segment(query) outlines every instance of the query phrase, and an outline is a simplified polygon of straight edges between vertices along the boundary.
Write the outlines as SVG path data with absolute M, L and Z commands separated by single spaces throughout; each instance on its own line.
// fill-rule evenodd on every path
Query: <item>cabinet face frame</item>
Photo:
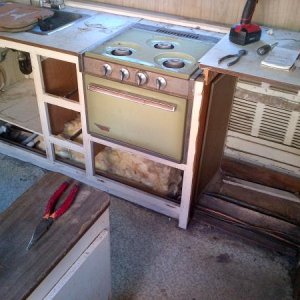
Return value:
M 0 41 L 0 46 L 7 47 L 30 53 L 32 62 L 34 83 L 37 99 L 38 108 L 41 120 L 42 131 L 45 142 L 45 147 L 47 155 L 46 159 L 37 158 L 34 154 L 28 154 L 13 148 L 13 151 L 7 151 L 6 145 L 0 144 L 0 151 L 20 159 L 28 161 L 50 170 L 54 170 L 75 178 L 95 187 L 132 202 L 168 216 L 179 220 L 179 227 L 185 229 L 187 228 L 192 197 L 193 179 L 196 166 L 195 156 L 197 149 L 197 139 L 202 96 L 203 83 L 201 79 L 195 81 L 193 105 L 191 114 L 190 135 L 188 140 L 187 153 L 187 159 L 186 163 L 177 163 L 145 153 L 123 147 L 125 151 L 129 151 L 140 154 L 159 163 L 165 164 L 169 166 L 177 168 L 183 171 L 183 181 L 181 203 L 177 204 L 159 197 L 131 187 L 100 176 L 95 176 L 95 170 L 93 160 L 94 155 L 92 146 L 94 142 L 117 148 L 122 148 L 122 146 L 93 137 L 87 133 L 87 128 L 84 95 L 83 75 L 80 70 L 80 60 L 78 56 L 37 47 L 21 44 L 11 41 Z M 47 93 L 44 85 L 42 60 L 45 58 L 66 62 L 72 64 L 73 72 L 76 72 L 76 76 L 78 87 L 78 101 Z M 83 144 L 79 145 L 65 141 L 59 139 L 52 134 L 51 128 L 50 117 L 47 107 L 48 104 L 75 111 L 73 112 L 80 112 L 83 136 Z M 85 158 L 85 170 L 81 170 L 57 161 L 55 156 L 54 145 L 65 147 L 83 154 Z

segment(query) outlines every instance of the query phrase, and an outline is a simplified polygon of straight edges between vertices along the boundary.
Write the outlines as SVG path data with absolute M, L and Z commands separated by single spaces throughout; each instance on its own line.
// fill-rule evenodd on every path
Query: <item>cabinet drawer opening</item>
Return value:
M 75 111 L 54 105 L 47 104 L 50 127 L 50 133 L 55 136 L 61 139 L 67 140 L 82 145 L 82 136 L 81 117 L 80 113 Z
M 96 174 L 133 187 L 138 189 L 167 199 L 179 203 L 181 196 L 183 171 L 148 159 L 140 155 L 122 150 L 116 149 L 96 143 L 93 143 L 94 163 L 95 174 Z
M 65 98 L 78 102 L 79 101 L 78 92 L 78 84 L 77 79 L 76 64 L 72 63 L 50 58 L 41 57 L 41 61 L 43 77 L 44 85 L 44 90 L 46 93 Z

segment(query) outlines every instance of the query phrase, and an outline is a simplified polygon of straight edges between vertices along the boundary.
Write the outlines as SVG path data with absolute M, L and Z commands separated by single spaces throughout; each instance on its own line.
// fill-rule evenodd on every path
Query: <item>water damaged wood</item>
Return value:
M 72 206 L 63 216 L 56 220 L 47 233 L 27 252 L 26 248 L 35 227 L 41 218 L 47 201 L 51 195 L 57 188 L 68 177 L 55 173 L 49 173 L 14 202 L 0 217 L 0 278 L 1 284 L 0 295 L 0 299 L 25 299 L 33 291 L 79 240 L 86 231 L 91 227 L 107 208 L 109 204 L 109 196 L 105 193 L 96 190 L 85 185 L 81 185 L 80 190 Z M 69 191 L 69 188 L 62 197 L 62 202 Z

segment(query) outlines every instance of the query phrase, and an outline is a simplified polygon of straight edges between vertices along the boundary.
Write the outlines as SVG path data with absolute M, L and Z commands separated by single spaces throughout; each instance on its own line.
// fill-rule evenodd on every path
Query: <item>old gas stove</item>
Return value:
M 101 45 L 85 53 L 85 72 L 127 83 L 172 93 L 182 94 L 187 91 L 180 91 L 181 87 L 177 87 L 178 81 L 174 78 L 189 79 L 194 72 L 198 69 L 198 60 L 220 39 L 207 35 L 194 33 L 190 30 L 182 31 L 170 28 L 150 25 L 136 24 L 133 27 Z
M 188 29 L 184 31 L 172 28 L 138 23 L 125 31 L 99 46 L 85 53 L 84 60 L 84 66 L 88 123 L 88 129 L 91 134 L 112 140 L 177 161 L 182 161 L 183 157 L 185 141 L 187 137 L 186 128 L 186 123 L 188 119 L 189 104 L 187 99 L 192 98 L 193 85 L 190 83 L 201 73 L 198 67 L 198 59 L 211 48 L 219 39 L 208 34 L 198 34 Z

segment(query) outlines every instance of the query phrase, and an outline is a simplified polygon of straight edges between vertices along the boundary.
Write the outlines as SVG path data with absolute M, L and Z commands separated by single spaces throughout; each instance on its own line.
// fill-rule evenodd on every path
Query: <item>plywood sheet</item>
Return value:
M 245 0 L 190 0 L 183 1 L 179 0 L 149 1 L 147 0 L 95 0 L 98 2 L 112 4 L 163 13 L 171 14 L 189 18 L 193 18 L 231 25 L 240 21 L 241 15 L 246 2 Z M 300 9 L 300 1 L 296 0 L 291 0 L 287 1 L 283 0 L 265 0 L 258 2 L 253 18 L 253 21 L 267 26 L 271 26 L 293 30 L 299 30 L 300 26 L 300 18 L 297 16 Z

